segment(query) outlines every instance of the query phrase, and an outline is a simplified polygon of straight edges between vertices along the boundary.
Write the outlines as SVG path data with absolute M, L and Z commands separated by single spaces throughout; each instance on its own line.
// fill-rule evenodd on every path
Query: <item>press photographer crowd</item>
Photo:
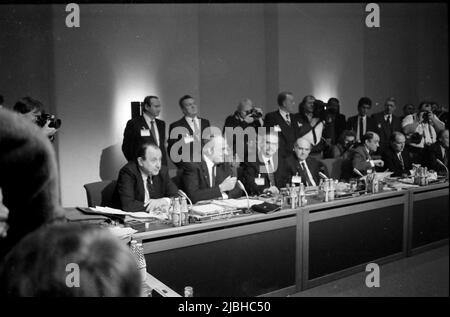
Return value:
M 205 137 L 204 130 L 211 127 L 209 120 L 199 116 L 196 99 L 189 95 L 181 96 L 178 104 L 182 117 L 170 125 L 166 135 L 166 123 L 158 118 L 163 105 L 157 96 L 147 96 L 142 103 L 142 114 L 128 121 L 124 129 L 122 151 L 128 163 L 118 173 L 114 207 L 129 212 L 168 213 L 174 197 L 185 197 L 194 204 L 200 201 L 241 197 L 244 193 L 251 196 L 277 196 L 289 184 L 294 183 L 313 188 L 321 187 L 323 180 L 331 178 L 347 181 L 375 172 L 391 172 L 393 177 L 409 177 L 414 167 L 420 165 L 448 177 L 449 133 L 448 129 L 449 113 L 441 104 L 429 101 L 403 105 L 403 115 L 398 116 L 395 111 L 398 107 L 397 100 L 391 96 L 385 99 L 382 111 L 369 115 L 374 102 L 368 97 L 361 97 L 355 105 L 357 113 L 347 119 L 342 113 L 339 99 L 333 97 L 325 102 L 307 94 L 298 105 L 292 92 L 282 91 L 267 104 L 277 103 L 277 107 L 266 114 L 247 97 L 239 101 L 235 112 L 228 116 L 220 130 L 224 134 Z M 61 127 L 61 119 L 46 112 L 42 103 L 32 97 L 23 97 L 11 106 L 4 105 L 4 96 L 0 96 L 0 139 L 0 262 L 0 295 L 7 296 L 139 296 L 141 292 L 141 281 L 131 253 L 109 233 L 82 226 L 65 225 L 64 210 L 60 204 L 58 171 L 55 151 L 51 145 Z M 78 288 L 67 288 L 65 282 L 66 273 L 62 257 L 76 263 L 83 263 L 89 273 Z M 244 135 L 243 154 L 238 150 L 242 145 L 238 135 L 227 136 L 227 128 L 254 129 L 265 133 L 257 133 L 257 139 Z M 341 160 L 342 165 L 332 173 L 324 164 L 327 159 Z M 193 159 L 197 144 L 201 150 L 198 161 Z M 232 156 L 234 162 L 229 162 L 224 158 Z M 175 170 L 174 176 L 170 177 L 170 169 Z M 40 270 L 48 265 L 52 270 Z M 192 150 L 186 155 L 186 146 Z

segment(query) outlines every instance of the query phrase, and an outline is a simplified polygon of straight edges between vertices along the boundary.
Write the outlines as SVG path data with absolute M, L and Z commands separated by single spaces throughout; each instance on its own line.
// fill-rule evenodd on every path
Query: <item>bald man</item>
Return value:
M 242 192 L 237 184 L 237 180 L 236 175 L 233 175 L 233 171 L 230 163 L 225 162 L 225 157 L 229 155 L 227 141 L 221 136 L 215 136 L 209 141 L 205 145 L 203 149 L 202 158 L 201 162 L 185 163 L 183 174 L 184 187 L 188 196 L 189 196 L 193 203 L 204 200 L 223 198 L 223 199 L 240 197 Z
M 294 155 L 287 158 L 281 166 L 284 184 L 290 184 L 295 176 L 301 177 L 301 182 L 307 186 L 318 186 L 320 179 L 319 172 L 328 175 L 326 168 L 323 163 L 309 156 L 311 151 L 312 145 L 307 139 L 302 138 L 298 138 L 294 144 Z

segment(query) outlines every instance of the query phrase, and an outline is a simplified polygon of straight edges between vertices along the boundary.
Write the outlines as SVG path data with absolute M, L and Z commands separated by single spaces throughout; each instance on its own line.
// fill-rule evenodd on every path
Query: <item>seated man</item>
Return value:
M 207 200 L 221 198 L 236 198 L 241 196 L 242 192 L 237 183 L 237 179 L 232 170 L 230 163 L 224 162 L 225 158 L 228 154 L 228 148 L 226 140 L 221 136 L 214 136 L 207 142 L 203 148 L 202 161 L 185 163 L 183 179 L 187 194 L 194 203 L 203 200 Z
M 351 130 L 344 130 L 338 139 L 336 145 L 332 145 L 330 149 L 330 150 L 325 153 L 325 158 L 341 158 L 345 160 L 348 159 L 350 154 L 351 150 L 355 144 L 356 134 Z
M 148 212 L 158 209 L 167 210 L 170 205 L 170 201 L 169 197 L 177 195 L 178 189 L 169 177 L 167 167 L 161 165 L 162 154 L 160 148 L 155 144 L 146 142 L 139 145 L 136 155 L 137 159 L 128 163 L 120 170 L 118 179 L 117 190 L 120 200 L 122 209 L 129 212 L 147 211 Z
M 309 156 L 311 151 L 312 145 L 309 141 L 303 138 L 298 138 L 294 145 L 295 156 L 290 156 L 281 164 L 281 179 L 283 180 L 283 184 L 291 183 L 293 177 L 297 176 L 301 177 L 301 182 L 307 186 L 315 186 L 319 185 L 320 175 L 319 177 L 319 172 L 327 175 L 328 173 L 323 163 Z
M 450 130 L 446 129 L 439 132 L 437 136 L 438 141 L 430 146 L 426 151 L 426 159 L 424 163 L 427 167 L 436 171 L 440 174 L 446 174 L 448 170 L 449 141 L 449 131 Z
M 389 171 L 393 172 L 392 176 L 405 176 L 409 175 L 412 164 L 409 153 L 405 148 L 406 139 L 402 132 L 394 131 L 391 136 L 390 141 L 390 147 L 383 152 L 383 157 L 384 165 Z
M 278 136 L 276 132 L 272 132 L 259 137 L 258 142 L 258 157 L 256 158 L 256 162 L 245 162 L 241 163 L 242 175 L 242 181 L 247 190 L 250 195 L 259 195 L 263 193 L 270 192 L 273 196 L 279 193 L 278 187 L 283 186 L 279 182 L 279 173 L 278 158 L 276 154 L 278 147 Z
M 352 150 L 352 154 L 350 159 L 351 163 L 351 168 L 352 170 L 349 174 L 356 176 L 353 171 L 355 169 L 364 174 L 376 167 L 384 167 L 384 162 L 380 159 L 376 159 L 370 156 L 378 150 L 380 138 L 376 133 L 370 131 L 363 135 L 360 145 Z

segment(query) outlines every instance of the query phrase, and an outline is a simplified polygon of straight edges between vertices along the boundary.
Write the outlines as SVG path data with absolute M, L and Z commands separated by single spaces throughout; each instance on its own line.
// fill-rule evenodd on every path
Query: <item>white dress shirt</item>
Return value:
M 215 165 L 207 156 L 203 155 L 203 158 L 207 166 L 209 177 L 210 183 L 210 187 L 213 187 L 214 177 L 215 176 L 213 172 L 214 165 Z M 221 192 L 223 200 L 228 198 L 228 196 L 225 192 Z M 218 186 L 220 184 L 215 184 L 215 186 Z
M 292 123 L 290 119 L 290 113 L 285 111 L 281 109 L 279 109 L 279 112 L 286 123 L 289 125 Z M 287 117 L 288 119 L 289 117 L 289 123 L 288 121 Z
M 200 132 L 200 127 L 201 127 L 200 123 L 200 119 L 197 116 L 195 117 L 194 118 L 185 116 L 185 119 L 194 133 L 198 129 Z M 195 126 L 196 123 L 197 129 Z M 200 135 L 199 137 L 201 137 Z
M 357 141 L 360 141 L 360 137 L 359 139 L 360 133 L 360 128 L 361 130 L 360 123 L 360 118 L 362 118 L 363 125 L 362 129 L 363 135 L 368 131 L 366 131 L 367 123 L 367 116 L 362 116 L 362 117 L 358 115 L 357 118 L 357 126 L 356 137 Z

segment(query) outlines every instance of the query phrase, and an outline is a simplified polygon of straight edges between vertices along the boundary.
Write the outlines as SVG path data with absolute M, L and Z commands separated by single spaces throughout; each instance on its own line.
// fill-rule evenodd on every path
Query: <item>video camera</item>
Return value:
M 56 116 L 51 114 L 46 113 L 42 113 L 36 120 L 36 124 L 40 126 L 40 127 L 44 127 L 49 121 L 48 127 L 52 128 L 59 129 L 61 125 L 61 119 L 56 118 Z
M 246 117 L 247 116 L 249 115 L 253 118 L 257 120 L 261 118 L 263 116 L 262 112 L 261 112 L 255 108 L 253 108 L 245 112 Z

